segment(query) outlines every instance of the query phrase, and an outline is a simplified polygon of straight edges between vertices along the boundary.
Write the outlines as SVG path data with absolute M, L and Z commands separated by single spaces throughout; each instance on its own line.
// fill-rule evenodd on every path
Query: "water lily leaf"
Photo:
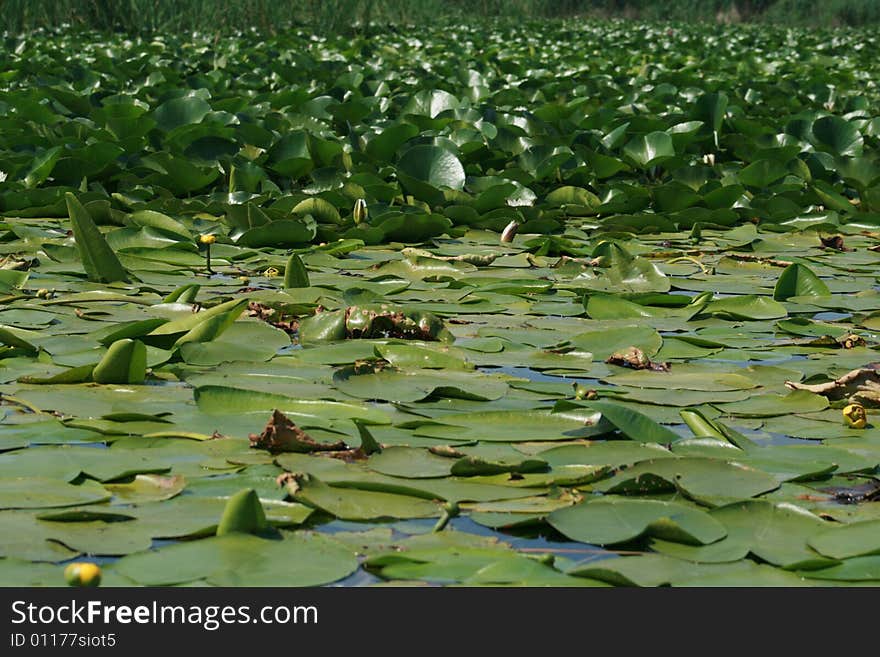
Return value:
M 114 567 L 117 572 L 139 584 L 147 586 L 178 584 L 205 579 L 218 585 L 287 586 L 310 586 L 328 583 L 344 577 L 357 568 L 357 563 L 353 552 L 329 538 L 317 534 L 296 532 L 284 535 L 282 540 L 262 538 L 246 534 L 236 533 L 166 546 L 157 550 L 130 555 L 117 562 Z M 274 566 L 279 563 L 286 564 L 283 571 Z
M 721 131 L 729 103 L 729 99 L 726 93 L 721 92 L 707 92 L 700 95 L 697 99 L 694 106 L 694 118 L 703 121 L 712 131 L 716 148 L 719 146 L 719 135 Z
M 389 343 L 376 344 L 375 349 L 376 355 L 386 360 L 394 366 L 400 368 L 408 368 L 470 370 L 474 366 L 466 360 L 466 352 L 446 345 L 438 345 L 430 343 L 418 344 Z
M 563 186 L 552 191 L 545 199 L 546 203 L 553 207 L 571 205 L 575 205 L 593 209 L 598 207 L 601 203 L 598 197 L 594 194 L 585 189 L 571 186 Z
M 385 518 L 422 518 L 438 516 L 440 512 L 439 505 L 431 501 L 410 496 L 391 493 L 352 489 L 329 486 L 312 475 L 294 475 L 295 479 L 286 485 L 292 497 L 297 501 L 319 509 L 344 520 L 375 520 Z
M 824 397 L 801 390 L 797 390 L 785 395 L 755 395 L 746 400 L 723 404 L 719 404 L 718 408 L 726 413 L 742 417 L 769 417 L 783 415 L 790 413 L 806 413 L 822 411 L 828 407 L 828 401 Z
M 243 320 L 233 322 L 218 336 L 207 342 L 190 341 L 180 344 L 180 355 L 185 362 L 195 365 L 216 365 L 227 362 L 242 361 L 254 363 L 260 363 L 268 361 L 282 349 L 290 346 L 290 338 L 284 331 L 259 321 Z
M 92 281 L 109 283 L 117 281 L 128 282 L 128 276 L 115 254 L 108 245 L 104 236 L 97 227 L 88 211 L 72 193 L 68 192 L 65 196 L 69 216 L 77 249 L 88 279 Z
M 345 339 L 347 335 L 346 326 L 346 311 L 335 311 L 333 312 L 321 312 L 306 318 L 300 322 L 299 331 L 299 338 L 302 346 L 308 346 Z
M 226 332 L 241 315 L 241 306 L 234 306 L 233 309 L 225 313 L 214 315 L 206 318 L 186 333 L 177 339 L 173 346 L 179 348 L 187 344 L 196 343 L 196 344 L 210 342 L 216 339 Z
M 677 582 L 675 586 L 728 587 L 799 587 L 812 586 L 811 582 L 799 574 L 776 568 L 767 564 L 757 564 L 748 560 L 737 562 L 743 567 L 734 569 L 720 568 L 716 571 L 702 573 L 693 579 L 682 579 Z
M 436 455 L 425 449 L 406 447 L 396 447 L 392 446 L 384 449 L 378 454 L 373 455 L 369 460 L 368 465 L 370 469 L 383 474 L 406 478 L 423 478 L 444 477 L 450 475 L 456 460 Z
M 131 503 L 137 504 L 142 503 L 163 501 L 174 497 L 182 492 L 186 486 L 186 479 L 180 475 L 168 476 L 140 474 L 134 477 L 133 481 L 126 483 L 119 482 L 103 484 L 106 490 L 113 494 L 112 502 Z
M 390 213 L 386 216 L 376 220 L 380 222 L 375 226 L 383 235 L 384 241 L 398 241 L 408 243 L 422 242 L 445 233 L 452 227 L 451 221 L 440 214 Z
M 11 477 L 0 479 L 0 509 L 26 509 L 75 506 L 100 502 L 110 499 L 110 493 L 94 482 L 85 482 L 79 485 L 73 485 L 57 479 L 23 476 L 25 477 Z
M 403 113 L 428 117 L 433 119 L 443 112 L 450 109 L 456 109 L 460 104 L 458 99 L 447 91 L 440 89 L 424 89 L 413 94 L 409 101 L 403 109 Z
M 641 444 L 625 441 L 601 441 L 591 443 L 587 445 L 571 445 L 554 447 L 541 452 L 537 455 L 553 467 L 569 464 L 576 464 L 609 466 L 617 468 L 648 460 L 660 458 L 674 458 L 674 454 L 660 445 L 651 443 Z
M 155 109 L 153 115 L 157 125 L 161 129 L 168 132 L 181 126 L 199 123 L 211 110 L 210 104 L 204 99 L 194 95 L 170 99 Z
M 703 310 L 707 304 L 707 300 L 698 298 L 694 299 L 693 304 L 683 308 L 654 307 L 640 304 L 609 294 L 595 294 L 587 297 L 585 306 L 588 315 L 595 320 L 628 320 L 648 318 L 666 318 L 686 321 L 693 317 Z
M 397 164 L 398 171 L 413 179 L 423 182 L 435 187 L 447 187 L 453 189 L 460 190 L 464 188 L 465 176 L 463 166 L 456 156 L 447 150 L 441 147 L 424 144 L 412 147 L 403 154 Z
M 861 155 L 863 139 L 856 125 L 852 122 L 834 115 L 829 115 L 817 119 L 813 122 L 812 133 L 818 145 L 837 155 Z
M 723 538 L 727 532 L 722 524 L 704 512 L 680 504 L 660 501 L 612 498 L 603 498 L 552 512 L 546 519 L 554 528 L 573 540 L 599 545 L 615 544 L 629 541 L 644 535 L 648 535 L 691 545 L 703 545 L 713 543 Z
M 187 241 L 192 240 L 192 232 L 182 223 L 162 213 L 150 210 L 142 210 L 131 214 L 128 219 L 131 224 L 138 227 L 151 227 L 174 235 Z
M 168 321 L 166 318 L 152 318 L 154 319 L 136 320 L 120 323 L 110 328 L 112 329 L 97 341 L 102 345 L 109 346 L 118 340 L 140 338 L 151 333 L 154 330 Z
M 415 435 L 463 441 L 476 440 L 491 442 L 512 442 L 562 440 L 586 437 L 607 433 L 611 429 L 611 425 L 604 421 L 598 412 L 574 412 L 552 413 L 544 411 L 485 411 L 476 413 L 458 413 L 443 418 L 443 424 L 417 422 L 414 431 Z
M 758 320 L 777 319 L 787 316 L 787 311 L 784 306 L 776 301 L 762 296 L 750 295 L 739 296 L 713 300 L 705 307 L 704 312 L 735 320 Z
M 820 570 L 812 570 L 800 573 L 812 580 L 848 581 L 855 582 L 875 582 L 880 581 L 880 555 L 873 555 L 850 558 L 839 564 Z
M 602 329 L 580 333 L 571 337 L 568 342 L 579 349 L 592 353 L 594 358 L 604 360 L 616 352 L 629 347 L 637 347 L 648 356 L 652 356 L 658 352 L 663 344 L 663 339 L 657 331 L 650 327 L 633 325 L 616 327 L 613 331 Z
M 846 559 L 877 554 L 880 550 L 880 519 L 870 521 L 858 522 L 822 532 L 810 538 L 808 542 L 811 547 L 820 553 L 834 559 Z
M 394 580 L 423 580 L 440 583 L 461 583 L 467 585 L 563 586 L 602 586 L 602 584 L 586 578 L 579 582 L 577 578 L 567 576 L 548 565 L 511 550 L 500 547 L 449 547 L 442 548 L 409 549 L 401 552 L 377 554 L 367 558 L 366 566 L 384 578 Z
M 362 399 L 379 399 L 394 402 L 409 402 L 438 397 L 487 401 L 499 399 L 504 396 L 508 389 L 507 383 L 496 377 L 466 372 L 443 370 L 425 370 L 415 369 L 399 370 L 388 368 L 359 375 L 357 367 L 349 367 L 336 372 L 333 378 L 334 386 L 344 394 Z
M 612 242 L 602 242 L 591 252 L 598 266 L 590 270 L 586 270 L 574 277 L 571 282 L 575 286 L 583 285 L 592 290 L 617 293 L 622 292 L 638 293 L 655 292 L 667 292 L 670 288 L 670 282 L 657 266 L 648 259 L 632 255 L 622 247 Z
M 301 246 L 310 243 L 315 236 L 316 232 L 315 224 L 303 220 L 283 219 L 245 230 L 236 240 L 239 245 L 252 248 L 267 247 L 280 248 Z
M 710 371 L 701 372 L 697 371 L 688 371 L 685 366 L 679 366 L 668 372 L 660 372 L 649 370 L 641 370 L 616 374 L 603 378 L 606 382 L 621 386 L 628 386 L 638 388 L 660 388 L 668 390 L 729 391 L 738 390 L 748 390 L 759 386 L 753 379 L 739 374 L 718 372 L 714 374 Z
M 778 301 L 784 301 L 792 297 L 827 296 L 831 294 L 829 287 L 807 267 L 798 263 L 793 263 L 784 269 L 775 286 L 773 298 Z
M 809 539 L 822 531 L 828 525 L 809 512 L 789 504 L 776 504 L 761 500 L 747 500 L 720 507 L 711 511 L 710 515 L 727 529 L 727 537 L 713 544 L 700 547 L 688 546 L 663 540 L 654 540 L 651 545 L 654 550 L 672 556 L 702 563 L 714 563 L 735 561 L 743 558 L 750 553 L 769 563 L 788 569 L 806 569 L 823 568 L 834 562 L 814 551 L 808 544 Z
M 144 344 L 138 340 L 120 339 L 111 344 L 103 358 L 94 368 L 92 372 L 92 377 L 95 382 L 105 384 L 117 383 L 122 384 L 142 384 L 146 378 L 147 350 Z
M 738 173 L 737 178 L 741 184 L 753 187 L 764 188 L 779 180 L 788 174 L 788 169 L 783 163 L 775 159 L 761 159 L 750 164 L 744 168 Z
M 753 446 L 747 449 L 746 453 L 737 457 L 737 461 L 772 474 L 782 481 L 794 481 L 820 479 L 832 472 L 842 473 L 868 471 L 875 467 L 878 457 L 867 456 L 848 450 L 825 445 L 790 445 L 769 445 L 761 447 Z
M 0 325 L 0 344 L 18 348 L 30 352 L 37 352 L 39 349 L 23 337 L 21 331 Z
M 268 525 L 265 513 L 256 492 L 252 489 L 243 489 L 229 498 L 217 528 L 216 535 L 220 536 L 237 532 L 248 534 L 259 534 L 267 529 Z
M 207 319 L 233 311 L 241 312 L 249 301 L 245 299 L 234 299 L 200 311 L 196 313 L 188 312 L 178 318 L 160 325 L 147 335 L 151 336 L 163 336 L 182 335 L 192 330 Z
M 262 412 L 278 409 L 285 413 L 311 415 L 329 420 L 336 419 L 359 419 L 372 424 L 385 424 L 389 422 L 387 414 L 379 410 L 358 404 L 332 401 L 295 399 L 282 395 L 224 386 L 208 386 L 196 387 L 195 400 L 200 409 L 208 414 L 217 415 Z
M 300 257 L 296 254 L 292 254 L 288 260 L 285 270 L 284 288 L 308 288 L 310 284 L 308 273 Z
M 6 270 L 0 270 L 0 292 L 9 293 L 16 289 L 21 288 L 27 280 L 29 276 L 29 272 L 24 271 Z
M 407 123 L 399 123 L 386 128 L 379 134 L 369 139 L 366 146 L 366 153 L 371 157 L 379 161 L 387 162 L 391 160 L 398 149 L 402 146 L 410 139 L 419 134 L 419 129 L 414 125 Z
M 778 488 L 780 483 L 775 477 L 755 469 L 719 459 L 703 458 L 664 459 L 644 461 L 626 469 L 610 479 L 600 483 L 596 489 L 613 494 L 637 494 L 649 491 L 659 492 L 680 490 L 688 496 L 703 503 L 715 504 L 726 501 L 755 497 Z
M 612 402 L 597 402 L 590 402 L 589 407 L 600 412 L 603 418 L 616 427 L 623 435 L 632 440 L 645 443 L 654 443 L 669 444 L 679 439 L 679 435 L 654 421 L 649 417 L 637 411 L 616 404 Z
M 568 574 L 587 577 L 617 586 L 638 586 L 642 587 L 670 585 L 674 586 L 682 582 L 697 584 L 705 577 L 716 577 L 720 575 L 729 575 L 734 578 L 750 566 L 750 562 L 744 561 L 732 562 L 728 564 L 700 564 L 659 554 L 645 554 L 641 555 L 588 561 L 582 564 L 577 564 L 567 569 Z
M 46 150 L 39 157 L 35 158 L 30 168 L 24 178 L 24 183 L 27 188 L 33 188 L 44 182 L 51 174 L 62 154 L 62 149 L 59 145 Z
M 624 154 L 643 168 L 656 165 L 674 156 L 675 152 L 672 138 L 668 133 L 656 131 L 633 139 L 623 149 Z
M 208 582 L 217 586 L 251 586 L 266 587 L 289 586 L 316 586 L 340 580 L 357 570 L 357 560 L 352 550 L 330 537 L 314 532 L 283 532 L 284 540 L 266 556 L 271 558 L 252 558 L 235 568 L 216 571 L 208 578 Z M 279 574 L 278 563 L 287 564 Z

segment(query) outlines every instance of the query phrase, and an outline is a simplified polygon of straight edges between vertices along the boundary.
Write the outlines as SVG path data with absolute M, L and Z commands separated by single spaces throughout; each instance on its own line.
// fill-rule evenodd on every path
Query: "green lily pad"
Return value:
M 723 538 L 727 533 L 723 525 L 704 512 L 679 504 L 654 500 L 633 500 L 617 498 L 604 498 L 555 511 L 548 516 L 547 521 L 556 529 L 571 539 L 587 543 L 606 545 L 626 542 L 647 535 L 691 545 L 711 544 Z

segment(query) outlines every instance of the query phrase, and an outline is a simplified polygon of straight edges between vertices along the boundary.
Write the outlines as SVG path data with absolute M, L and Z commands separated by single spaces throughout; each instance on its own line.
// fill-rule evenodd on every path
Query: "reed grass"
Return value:
M 96 30 L 147 33 L 194 31 L 223 32 L 253 29 L 271 33 L 293 24 L 313 26 L 316 32 L 337 33 L 358 29 L 373 22 L 415 24 L 440 20 L 470 20 L 483 17 L 499 17 L 514 20 L 579 16 L 596 17 L 626 17 L 652 20 L 737 22 L 751 20 L 798 25 L 867 25 L 880 23 L 880 2 L 876 0 L 667 0 L 660 2 L 653 0 L 185 0 L 0 0 L 0 31 L 15 33 L 41 28 L 55 28 L 64 25 Z

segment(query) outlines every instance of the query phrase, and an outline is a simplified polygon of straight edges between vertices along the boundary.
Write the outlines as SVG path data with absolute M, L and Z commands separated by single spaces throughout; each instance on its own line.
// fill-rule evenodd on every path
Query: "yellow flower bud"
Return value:
M 216 237 L 213 235 L 201 235 L 199 238 L 199 243 L 207 245 L 214 244 L 216 241 Z
M 863 406 L 858 403 L 853 403 L 846 406 L 843 410 L 843 415 L 845 423 L 851 428 L 858 429 L 863 429 L 867 424 L 867 414 Z
M 88 587 L 96 587 L 100 585 L 101 579 L 101 570 L 99 566 L 93 563 L 87 562 L 70 563 L 64 570 L 65 579 L 69 586 Z
M 358 198 L 355 202 L 353 209 L 353 217 L 356 223 L 361 223 L 366 221 L 368 217 L 368 210 L 366 202 L 363 198 Z

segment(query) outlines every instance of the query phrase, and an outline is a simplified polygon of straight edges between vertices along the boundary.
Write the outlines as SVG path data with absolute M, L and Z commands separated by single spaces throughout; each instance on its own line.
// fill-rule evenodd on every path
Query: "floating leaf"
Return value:
M 187 583 L 203 580 L 222 586 L 312 586 L 328 583 L 342 578 L 355 570 L 358 565 L 353 552 L 327 537 L 309 533 L 297 533 L 285 535 L 282 541 L 236 533 L 166 546 L 161 549 L 127 556 L 115 564 L 114 569 L 120 574 L 143 586 L 156 586 Z M 285 563 L 283 570 L 276 567 L 279 563 Z
M 648 500 L 608 498 L 583 503 L 555 511 L 548 516 L 547 521 L 556 529 L 573 540 L 600 545 L 614 544 L 629 541 L 644 535 L 649 535 L 691 545 L 702 545 L 716 542 L 724 537 L 727 533 L 723 525 L 704 512 L 676 503 Z
M 600 412 L 603 418 L 615 426 L 625 437 L 639 442 L 668 444 L 679 439 L 678 434 L 655 422 L 645 415 L 631 409 L 609 402 L 591 402 L 589 407 Z
M 343 520 L 375 520 L 385 518 L 422 518 L 438 516 L 440 512 L 439 505 L 424 499 L 391 493 L 333 487 L 329 486 L 311 475 L 295 476 L 293 482 L 287 484 L 293 499 L 303 503 L 320 509 Z

